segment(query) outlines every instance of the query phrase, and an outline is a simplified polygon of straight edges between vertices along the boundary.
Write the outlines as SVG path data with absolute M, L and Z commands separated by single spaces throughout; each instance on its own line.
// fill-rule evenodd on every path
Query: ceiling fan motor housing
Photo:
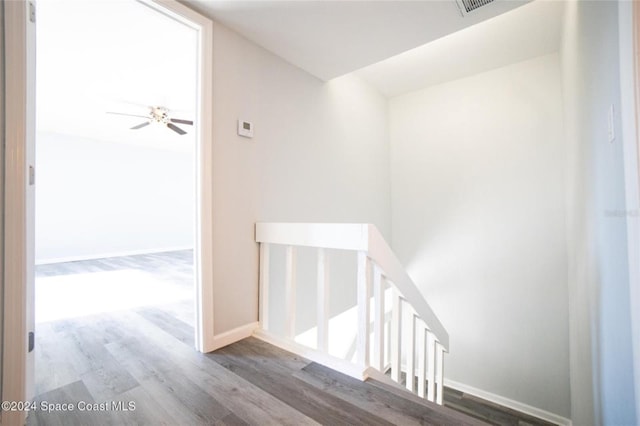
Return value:
M 164 107 L 151 107 L 150 110 L 150 116 L 151 120 L 164 125 L 168 124 L 169 122 L 168 110 Z

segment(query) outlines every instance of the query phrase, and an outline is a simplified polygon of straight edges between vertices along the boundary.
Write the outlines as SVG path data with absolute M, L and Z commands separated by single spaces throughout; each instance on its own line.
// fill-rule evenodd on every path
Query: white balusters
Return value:
M 265 331 L 269 329 L 269 261 L 270 263 L 269 257 L 270 245 L 267 243 L 260 243 L 260 256 L 259 263 L 260 261 L 259 279 L 260 295 L 259 318 L 261 327 Z
M 409 391 L 414 392 L 415 390 L 415 385 L 414 381 L 415 375 L 415 350 L 416 328 L 416 318 L 414 314 L 410 308 L 409 317 L 409 332 L 407 341 L 406 364 L 407 362 L 406 381 L 406 387 Z
M 443 391 L 443 374 L 444 348 L 436 339 L 434 334 L 430 331 L 424 322 L 420 319 L 395 291 L 392 297 L 393 303 L 391 322 L 391 379 L 399 383 L 401 379 L 401 367 L 402 355 L 405 355 L 406 367 L 406 388 L 411 391 L 428 400 L 442 405 Z M 408 333 L 401 334 L 401 325 L 402 319 L 408 319 Z M 409 312 L 403 315 L 404 305 Z M 406 342 L 401 340 L 406 337 Z
M 287 246 L 286 251 L 285 289 L 286 322 L 285 326 L 286 336 L 290 339 L 295 340 L 296 293 L 296 252 L 294 246 Z
M 435 399 L 435 336 L 427 329 L 427 340 L 426 344 L 427 360 L 427 379 L 428 383 L 427 390 L 427 399 L 433 402 Z
M 392 306 L 390 332 L 391 374 L 392 380 L 399 383 L 401 379 L 401 335 L 402 319 L 401 300 L 398 292 L 392 285 Z
M 357 257 L 357 299 L 358 321 L 358 327 L 356 347 L 357 357 L 357 364 L 365 368 L 369 366 L 369 324 L 370 320 L 369 311 L 369 287 L 368 258 L 365 252 L 359 251 Z
M 406 373 L 406 388 L 422 397 L 439 404 L 443 404 L 444 353 L 448 344 L 448 336 L 441 332 L 442 327 L 437 320 L 435 328 L 433 317 L 428 310 L 413 303 L 416 295 L 407 290 L 407 283 L 396 285 L 398 279 L 403 280 L 402 274 L 385 264 L 385 257 L 372 257 L 371 252 L 359 247 L 351 249 L 357 252 L 357 275 L 356 279 L 357 299 L 357 333 L 355 343 L 355 356 L 357 368 L 344 368 L 347 373 L 359 378 L 367 374 L 383 380 L 390 365 L 390 379 L 400 384 L 402 378 L 402 371 Z M 284 337 L 296 344 L 296 289 L 297 283 L 296 246 L 306 246 L 317 247 L 316 295 L 317 305 L 316 317 L 317 331 L 315 346 L 323 361 L 330 358 L 329 349 L 330 297 L 328 248 L 338 248 L 329 244 L 318 246 L 303 243 L 307 240 L 294 239 L 290 241 L 275 243 L 285 247 L 284 294 Z M 276 257 L 270 243 L 271 239 L 264 239 L 259 246 L 260 258 L 259 285 L 260 289 L 259 318 L 261 329 L 267 334 L 280 327 L 270 323 L 269 303 L 276 296 L 275 289 L 270 293 L 270 257 Z M 299 341 L 310 347 L 314 347 L 313 334 L 299 337 Z M 307 282 L 309 277 L 301 277 L 300 283 Z M 387 287 L 390 299 L 385 299 Z M 374 369 L 383 374 L 375 376 Z
M 427 361 L 427 354 L 425 342 L 426 329 L 422 321 L 417 321 L 416 329 L 417 333 L 418 364 L 418 388 L 417 392 L 420 397 L 424 398 L 426 394 Z
M 374 313 L 374 346 L 373 353 L 374 357 L 373 364 L 375 368 L 384 373 L 385 364 L 384 361 L 385 348 L 384 333 L 385 318 L 384 299 L 384 284 L 379 267 L 374 262 L 373 267 L 373 291 Z
M 391 352 L 390 338 L 391 332 L 390 330 L 391 322 L 389 317 L 385 311 L 385 350 L 385 368 L 384 372 L 386 373 L 388 368 L 390 369 Z M 385 296 L 385 307 L 387 300 Z M 385 292 L 386 294 L 386 289 Z
M 324 248 L 318 248 L 317 271 L 317 349 L 323 352 L 328 352 L 328 335 L 329 313 L 329 284 L 328 280 L 329 276 L 328 271 L 328 260 Z
M 436 403 L 443 405 L 443 377 L 444 363 L 443 361 L 444 349 L 440 343 L 436 343 L 436 370 L 435 374 L 436 392 Z

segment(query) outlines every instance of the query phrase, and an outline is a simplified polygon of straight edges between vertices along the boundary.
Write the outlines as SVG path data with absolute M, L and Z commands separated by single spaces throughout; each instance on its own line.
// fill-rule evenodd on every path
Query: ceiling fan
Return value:
M 106 112 L 110 114 L 120 115 L 144 118 L 148 120 L 129 129 L 136 130 L 147 126 L 154 122 L 167 127 L 180 135 L 186 134 L 187 132 L 174 124 L 175 123 L 187 125 L 193 125 L 193 121 L 184 119 L 173 118 L 169 116 L 169 111 L 166 107 L 158 106 L 149 106 L 149 115 L 141 115 L 124 113 L 114 112 Z

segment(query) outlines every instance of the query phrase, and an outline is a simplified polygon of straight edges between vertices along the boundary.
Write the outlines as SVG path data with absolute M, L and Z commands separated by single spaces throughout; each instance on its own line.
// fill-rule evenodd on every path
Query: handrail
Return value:
M 374 225 L 367 225 L 369 233 L 369 245 L 368 254 L 381 268 L 383 274 L 389 281 L 393 282 L 406 300 L 410 302 L 416 312 L 423 320 L 445 350 L 449 351 L 449 336 L 446 330 L 428 303 L 419 289 L 410 277 L 401 263 L 378 230 Z
M 368 251 L 369 237 L 368 227 L 374 225 L 362 224 L 324 223 L 260 223 L 256 224 L 256 242 L 308 247 L 362 251 Z
M 393 283 L 402 295 L 412 306 L 415 311 L 445 350 L 449 351 L 449 336 L 444 327 L 435 314 L 416 285 L 406 272 L 404 268 L 375 226 L 370 224 L 312 223 L 256 223 L 256 242 L 296 246 L 303 246 L 320 248 L 350 250 L 364 252 L 378 265 L 383 276 L 389 281 Z

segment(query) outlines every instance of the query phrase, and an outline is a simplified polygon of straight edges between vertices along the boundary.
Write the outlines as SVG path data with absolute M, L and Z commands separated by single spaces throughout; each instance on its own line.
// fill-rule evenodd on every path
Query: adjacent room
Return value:
M 36 392 L 40 394 L 65 384 L 86 372 L 63 375 L 53 373 L 61 370 L 51 358 L 47 346 L 61 344 L 98 315 L 127 311 L 156 318 L 168 315 L 193 327 L 194 305 L 195 160 L 195 135 L 192 118 L 196 104 L 196 38 L 193 30 L 139 2 L 89 2 L 41 1 L 39 5 L 37 68 L 37 125 L 36 148 L 37 164 L 35 273 L 36 277 L 36 318 L 39 350 L 36 362 Z M 106 332 L 107 325 L 97 328 L 97 333 Z

